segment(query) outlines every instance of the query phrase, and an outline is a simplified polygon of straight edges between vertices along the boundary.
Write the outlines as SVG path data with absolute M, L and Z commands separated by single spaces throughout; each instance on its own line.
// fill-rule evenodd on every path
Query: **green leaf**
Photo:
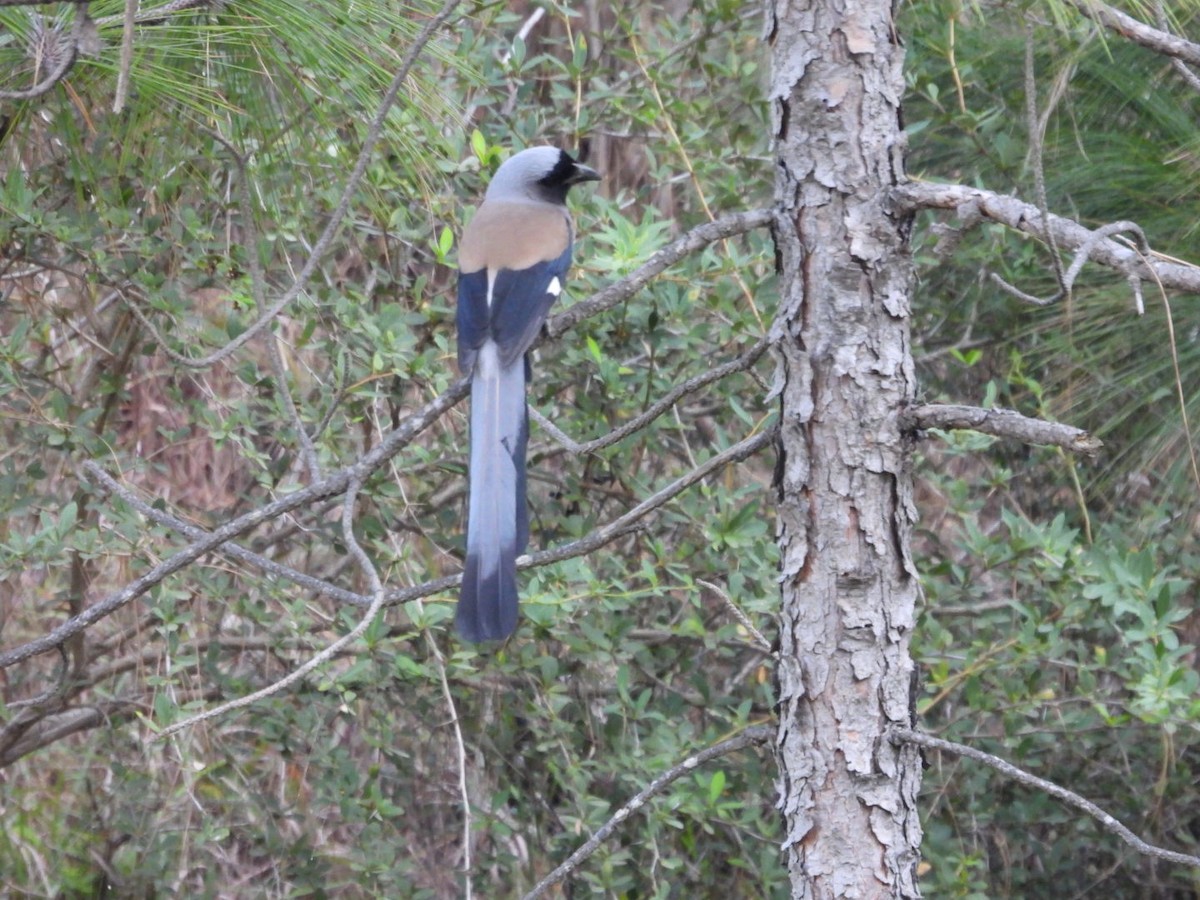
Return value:
M 604 358 L 599 343 L 589 334 L 586 338 L 586 344 L 590 354 L 597 364 L 603 364 Z
M 488 149 L 486 140 L 481 130 L 477 128 L 471 132 L 471 144 L 473 151 L 480 162 L 486 163 L 488 158 Z
M 718 769 L 712 776 L 709 782 L 708 791 L 708 801 L 710 806 L 715 806 L 724 789 L 726 781 L 725 771 Z

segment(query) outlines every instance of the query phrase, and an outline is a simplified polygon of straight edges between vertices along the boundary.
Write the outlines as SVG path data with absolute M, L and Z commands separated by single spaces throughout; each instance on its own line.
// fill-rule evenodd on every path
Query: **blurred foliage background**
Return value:
M 572 199 L 580 231 L 570 300 L 626 275 L 672 238 L 718 214 L 770 204 L 773 179 L 758 8 L 732 2 L 471 4 L 431 41 L 403 87 L 329 251 L 269 334 L 212 366 L 187 366 L 242 333 L 291 286 L 337 207 L 379 101 L 434 4 L 242 2 L 186 9 L 138 27 L 127 108 L 112 113 L 121 3 L 91 3 L 103 47 L 42 98 L 0 101 L 0 647 L 14 647 L 123 586 L 187 541 L 79 479 L 78 464 L 93 459 L 147 501 L 209 528 L 308 484 L 297 415 L 325 472 L 355 461 L 393 426 L 453 383 L 453 236 L 508 149 L 543 142 L 582 150 L 607 179 Z M 362 612 L 223 556 L 207 556 L 69 646 L 0 672 L 0 882 L 33 896 L 460 896 L 464 789 L 470 797 L 474 885 L 486 897 L 527 891 L 654 776 L 695 750 L 772 716 L 771 662 L 736 621 L 722 594 L 770 636 L 777 599 L 768 455 L 712 475 L 605 550 L 524 573 L 522 630 L 499 651 L 462 647 L 450 632 L 452 593 L 394 607 L 358 649 L 284 694 L 155 744 L 152 729 L 272 682 L 352 627 Z M 927 436 L 918 469 L 926 601 L 915 645 L 922 671 L 921 722 L 928 730 L 990 750 L 1096 800 L 1149 840 L 1195 853 L 1200 842 L 1197 490 L 1185 421 L 1200 422 L 1195 299 L 1148 293 L 1140 317 L 1123 278 L 1089 266 L 1070 299 L 1037 309 L 1000 290 L 988 272 L 1044 297 L 1055 291 L 1049 249 L 990 225 L 947 244 L 924 216 L 915 231 L 914 343 L 926 399 L 1005 405 L 1093 429 L 1109 443 L 1099 465 L 964 434 Z M 910 174 L 1037 198 L 1025 103 L 1024 46 L 1032 38 L 1048 208 L 1091 225 L 1134 218 L 1159 252 L 1196 258 L 1197 97 L 1163 60 L 1099 32 L 1065 7 L 915 2 L 898 21 L 908 43 Z M 538 349 L 529 400 L 577 442 L 606 434 L 687 378 L 743 353 L 765 333 L 775 304 L 770 236 L 760 231 L 712 245 L 668 270 L 635 298 Z M 1197 876 L 1134 856 L 1092 822 L 972 764 L 930 755 L 923 886 L 934 897 L 1193 896 Z M 785 896 L 770 754 L 744 753 L 696 770 L 631 819 L 577 873 L 572 897 Z M 700 462 L 771 422 L 769 359 L 689 396 L 646 430 L 582 459 L 534 427 L 530 456 L 534 549 L 558 546 L 610 521 Z M 355 522 L 390 587 L 418 584 L 461 568 L 466 421 L 460 406 L 368 481 Z M 259 527 L 243 543 L 301 571 L 366 591 L 344 550 L 334 499 Z M 71 11 L 0 9 L 0 90 L 33 84 Z M 1192 0 L 1171 10 L 1182 32 L 1197 34 Z

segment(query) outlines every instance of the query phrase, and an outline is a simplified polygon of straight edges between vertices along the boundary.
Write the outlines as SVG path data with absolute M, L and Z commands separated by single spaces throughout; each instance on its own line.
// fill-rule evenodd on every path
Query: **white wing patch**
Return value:
M 562 288 L 560 281 L 557 277 L 553 277 L 546 287 L 546 292 L 556 298 L 560 295 Z
M 487 272 L 487 288 L 486 301 L 488 309 L 490 310 L 492 305 L 494 285 L 497 273 L 495 269 L 489 268 Z

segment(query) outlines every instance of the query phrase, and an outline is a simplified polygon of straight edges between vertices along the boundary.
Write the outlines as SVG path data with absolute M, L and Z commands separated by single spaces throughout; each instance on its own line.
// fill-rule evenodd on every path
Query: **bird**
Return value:
M 529 537 L 526 483 L 527 410 L 525 392 L 531 373 L 528 353 L 564 285 L 572 257 L 575 227 L 565 202 L 571 186 L 601 179 L 600 174 L 557 147 L 537 146 L 515 153 L 498 167 L 488 186 L 482 203 L 462 234 L 458 249 L 457 352 L 460 371 L 471 378 L 469 478 L 465 567 L 455 619 L 459 635 L 469 643 L 504 640 L 515 631 L 519 617 L 515 559 L 525 551 Z

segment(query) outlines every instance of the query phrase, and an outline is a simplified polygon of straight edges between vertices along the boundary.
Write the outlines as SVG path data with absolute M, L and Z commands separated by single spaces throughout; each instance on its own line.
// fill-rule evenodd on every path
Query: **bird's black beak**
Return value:
M 573 185 L 588 181 L 598 181 L 602 179 L 602 175 L 594 169 L 580 163 L 575 163 L 573 171 L 567 183 Z

